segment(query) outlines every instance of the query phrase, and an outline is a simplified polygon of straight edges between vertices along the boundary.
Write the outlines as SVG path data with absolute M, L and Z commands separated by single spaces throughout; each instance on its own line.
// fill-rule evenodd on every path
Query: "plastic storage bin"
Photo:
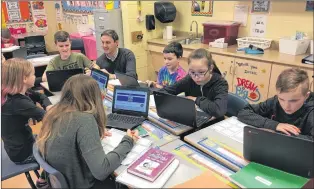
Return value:
M 243 37 L 245 38 L 240 38 L 236 39 L 238 44 L 238 48 L 245 48 L 250 46 L 248 45 L 253 45 L 257 47 L 266 50 L 264 49 L 270 48 L 272 40 L 270 39 L 261 38 L 255 37 Z
M 286 54 L 295 55 L 305 54 L 307 50 L 310 43 L 310 39 L 296 40 L 286 37 L 287 38 L 281 38 L 279 41 L 279 52 L 282 53 Z
M 205 44 L 209 44 L 209 42 L 213 42 L 215 40 L 219 38 L 225 38 L 225 43 L 228 43 L 228 45 L 233 45 L 237 43 L 236 39 L 238 38 L 238 34 L 239 26 L 242 24 L 240 23 L 239 23 L 231 21 L 209 21 L 211 22 L 207 22 L 203 23 L 204 38 L 203 43 Z

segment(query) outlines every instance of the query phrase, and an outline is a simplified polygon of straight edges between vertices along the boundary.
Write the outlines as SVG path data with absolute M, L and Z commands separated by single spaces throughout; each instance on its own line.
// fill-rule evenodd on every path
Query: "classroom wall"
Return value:
M 48 32 L 45 38 L 47 49 L 48 52 L 55 51 L 57 51 L 56 50 L 53 37 L 54 33 L 58 31 L 56 17 L 56 11 L 55 7 L 54 9 L 55 3 L 54 1 L 44 1 L 46 9 L 48 24 Z M 62 26 L 62 30 L 72 33 L 77 32 L 77 26 L 76 24 L 71 22 L 67 22 L 63 21 L 62 23 L 61 21 Z M 83 15 L 78 13 L 76 14 L 72 13 L 71 14 L 80 16 Z M 88 15 L 91 17 L 92 17 L 92 15 Z M 92 21 L 91 24 L 94 24 Z M 62 13 L 62 9 L 61 7 L 61 11 Z
M 295 34 L 296 30 L 308 33 L 311 38 L 313 37 L 313 12 L 305 12 L 305 1 L 296 2 L 296 1 L 291 2 L 287 1 L 281 2 L 271 1 L 270 10 L 268 14 L 267 23 L 267 28 L 265 38 L 269 38 L 278 41 L 280 37 L 286 36 L 290 36 Z M 191 13 L 186 12 L 191 10 L 191 1 L 173 1 L 177 9 L 177 16 L 173 26 L 175 30 L 184 31 L 189 31 L 190 27 L 191 21 L 196 20 L 199 25 L 199 32 L 203 34 L 203 28 L 202 23 L 207 21 L 214 20 L 233 20 L 234 8 L 234 4 L 244 4 L 249 5 L 249 12 L 252 6 L 252 2 L 232 1 L 214 1 L 213 8 L 213 17 L 197 16 L 191 16 Z M 240 27 L 239 34 L 240 37 L 249 36 L 250 34 L 250 23 L 251 17 L 249 13 L 246 27 Z M 195 25 L 193 25 L 193 32 L 195 32 Z
M 151 62 L 151 58 L 147 49 L 147 40 L 150 39 L 162 37 L 162 33 L 163 29 L 167 24 L 160 23 L 156 18 L 156 29 L 151 31 L 146 31 L 145 19 L 145 15 L 150 14 L 154 14 L 154 1 L 141 1 L 142 9 L 142 16 L 144 19 L 144 21 L 140 22 L 137 21 L 138 13 L 137 1 L 121 1 L 121 3 L 123 22 L 124 44 L 125 48 L 131 49 L 134 53 L 136 57 L 137 65 L 137 71 L 140 80 L 144 81 L 148 79 L 155 79 L 153 76 L 154 74 Z M 140 42 L 132 43 L 131 38 L 131 31 L 143 31 L 143 40 Z

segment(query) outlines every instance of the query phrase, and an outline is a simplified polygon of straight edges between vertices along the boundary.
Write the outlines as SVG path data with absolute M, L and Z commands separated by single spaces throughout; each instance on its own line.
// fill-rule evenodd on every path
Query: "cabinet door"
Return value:
M 270 82 L 269 89 L 268 98 L 273 97 L 275 94 L 276 96 L 276 85 L 277 79 L 281 72 L 285 70 L 286 69 L 291 68 L 290 66 L 286 66 L 273 64 L 272 67 L 271 77 Z M 308 72 L 308 74 L 310 82 L 310 90 L 313 91 L 313 78 L 314 72 L 313 74 L 313 69 L 308 68 L 308 69 L 303 68 L 299 68 Z
M 246 100 L 250 103 L 253 104 L 261 102 L 267 99 L 268 95 L 268 91 L 271 69 L 271 63 L 263 62 L 256 61 L 238 58 L 235 58 L 235 65 L 233 85 L 233 93 L 241 97 Z
M 229 92 L 233 91 L 233 78 L 234 62 L 235 58 L 233 57 L 226 56 L 213 54 L 212 53 L 213 59 L 216 63 L 217 66 L 226 80 L 227 80 L 229 87 Z

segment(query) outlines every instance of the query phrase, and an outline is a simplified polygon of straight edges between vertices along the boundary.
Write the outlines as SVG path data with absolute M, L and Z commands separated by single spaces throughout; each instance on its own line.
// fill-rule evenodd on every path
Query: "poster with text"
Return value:
M 20 13 L 19 4 L 18 2 L 7 2 L 8 19 L 11 21 L 20 21 L 21 19 Z
M 250 31 L 251 36 L 256 37 L 264 37 L 266 32 L 267 20 L 267 16 L 265 15 L 251 15 L 251 33 Z

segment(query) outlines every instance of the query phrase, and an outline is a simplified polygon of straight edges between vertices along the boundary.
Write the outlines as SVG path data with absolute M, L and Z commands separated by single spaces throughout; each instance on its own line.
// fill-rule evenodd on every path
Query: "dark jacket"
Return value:
M 45 114 L 45 110 L 40 108 L 36 106 L 35 102 L 39 103 L 45 108 L 49 105 L 51 105 L 51 103 L 45 95 L 29 90 L 26 95 L 18 94 L 12 95 L 8 95 L 6 102 L 2 105 L 1 112 L 1 130 L 2 128 L 1 136 L 4 143 L 4 147 L 10 159 L 14 162 L 21 162 L 23 161 L 32 154 L 32 148 L 34 141 L 32 130 L 28 124 L 28 120 L 31 118 L 38 121 L 42 120 Z
M 101 55 L 96 61 L 96 63 L 100 68 L 101 69 L 106 69 L 109 73 L 114 74 L 117 70 L 117 72 L 124 73 L 127 75 L 137 78 L 136 67 L 136 60 L 134 54 L 131 50 L 124 48 L 119 48 L 117 57 L 116 58 L 114 61 L 109 60 L 105 54 Z
M 285 113 L 281 107 L 278 100 L 277 95 L 265 101 L 258 104 L 249 104 L 244 107 L 244 109 L 239 112 L 238 117 L 240 121 L 253 126 L 261 128 L 265 128 L 270 129 L 275 131 L 278 124 L 281 123 L 285 123 L 293 125 L 301 129 L 301 134 L 299 137 L 313 140 L 314 132 L 313 126 L 314 122 L 314 94 L 312 92 L 304 104 L 299 110 L 294 113 L 290 115 Z
M 173 85 L 165 87 L 163 90 L 170 94 L 176 95 L 185 92 L 185 96 L 190 96 L 197 97 L 195 103 L 197 105 L 205 112 L 214 117 L 219 118 L 225 115 L 227 108 L 228 88 L 228 84 L 226 80 L 222 78 L 220 74 L 213 73 L 211 80 L 203 86 L 197 85 L 189 75 L 177 82 Z

